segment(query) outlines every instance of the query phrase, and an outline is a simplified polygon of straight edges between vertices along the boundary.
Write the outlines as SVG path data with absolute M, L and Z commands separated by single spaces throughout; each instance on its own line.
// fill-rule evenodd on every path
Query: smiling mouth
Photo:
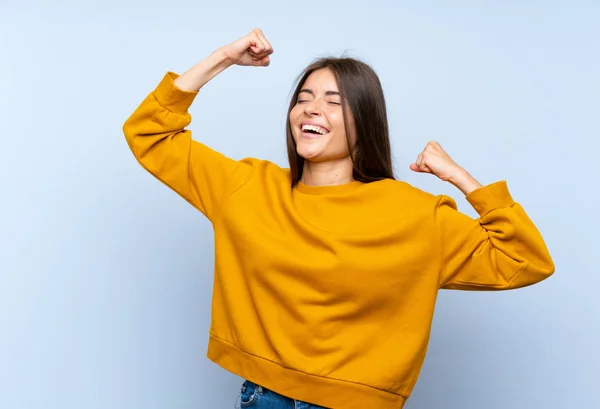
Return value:
M 300 127 L 302 133 L 306 136 L 313 137 L 325 135 L 331 132 L 327 129 L 323 127 L 316 125 L 305 124 Z

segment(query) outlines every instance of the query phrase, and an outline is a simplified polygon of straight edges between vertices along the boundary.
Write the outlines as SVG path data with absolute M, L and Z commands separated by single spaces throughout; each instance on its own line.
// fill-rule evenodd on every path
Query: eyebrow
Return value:
M 302 89 L 299 91 L 299 95 L 301 93 L 306 93 L 310 94 L 314 96 L 314 92 L 310 89 Z M 338 95 L 339 97 L 340 93 L 337 91 L 326 91 L 325 95 L 327 96 L 332 95 Z

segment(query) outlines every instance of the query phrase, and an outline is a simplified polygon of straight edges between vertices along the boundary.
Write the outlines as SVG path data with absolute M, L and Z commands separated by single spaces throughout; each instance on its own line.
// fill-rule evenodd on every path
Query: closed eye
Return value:
M 328 103 L 334 105 L 339 105 L 337 106 L 341 105 L 341 103 L 333 101 L 329 101 Z M 308 102 L 308 100 L 297 100 L 296 104 L 297 103 L 298 104 L 306 102 Z

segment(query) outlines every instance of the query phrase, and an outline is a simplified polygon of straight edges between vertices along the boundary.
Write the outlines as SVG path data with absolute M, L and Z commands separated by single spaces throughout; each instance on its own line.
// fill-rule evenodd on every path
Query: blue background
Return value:
M 386 92 L 397 177 L 433 193 L 452 195 L 466 214 L 476 215 L 457 189 L 429 175 L 415 174 L 407 168 L 430 139 L 438 140 L 454 159 L 485 184 L 505 178 L 515 199 L 523 205 L 544 236 L 558 269 L 553 277 L 537 286 L 503 293 L 441 292 L 435 315 L 429 352 L 408 409 L 458 408 L 463 409 L 599 408 L 600 324 L 598 249 L 600 66 L 600 2 L 585 1 L 349 1 L 291 2 L 110 0 L 102 2 L 0 0 L 0 409 L 97 409 L 233 408 L 242 380 L 206 360 L 213 267 L 212 229 L 202 215 L 148 174 L 135 162 L 122 133 L 123 122 L 169 69 L 181 73 L 215 50 L 260 26 L 275 48 L 269 68 L 231 67 L 204 87 L 191 109 L 193 137 L 234 158 L 255 156 L 286 165 L 284 117 L 294 78 L 315 58 L 326 55 L 359 57 L 375 67 Z

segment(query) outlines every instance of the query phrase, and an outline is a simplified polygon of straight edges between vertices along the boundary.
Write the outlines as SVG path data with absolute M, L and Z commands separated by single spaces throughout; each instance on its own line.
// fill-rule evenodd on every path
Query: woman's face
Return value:
M 290 124 L 297 152 L 300 156 L 312 162 L 338 161 L 349 157 L 348 144 L 344 122 L 340 96 L 338 86 L 333 72 L 326 68 L 315 71 L 309 75 L 302 87 L 295 105 L 290 112 Z M 347 114 L 350 128 L 348 133 L 353 147 L 356 139 L 353 117 L 348 109 Z

